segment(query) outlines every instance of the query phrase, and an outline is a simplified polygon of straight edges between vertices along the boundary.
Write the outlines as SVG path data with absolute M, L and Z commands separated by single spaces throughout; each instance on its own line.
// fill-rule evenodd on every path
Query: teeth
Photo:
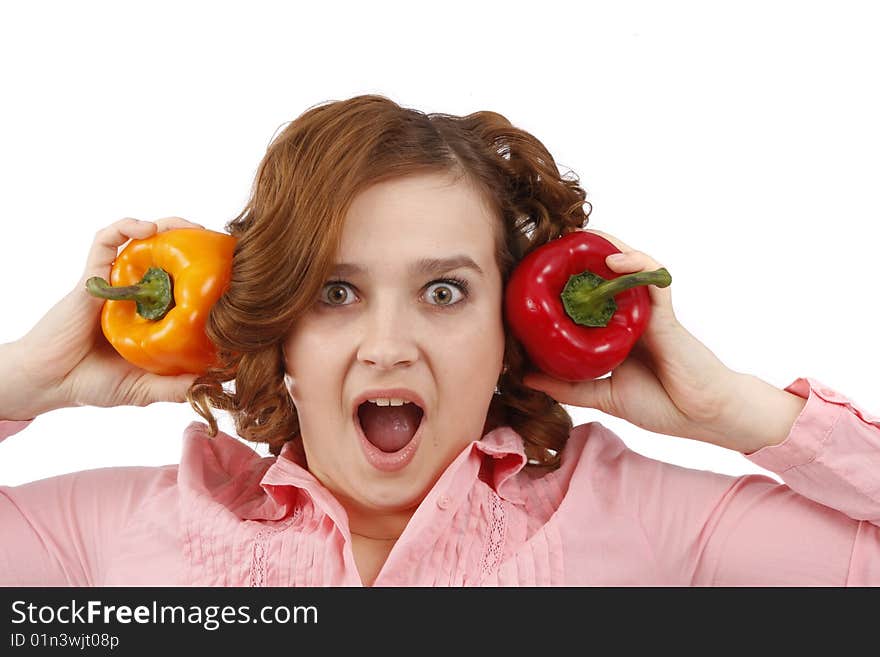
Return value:
M 367 400 L 372 403 L 376 404 L 380 406 L 401 406 L 406 403 L 411 403 L 402 399 L 394 398 L 377 398 Z

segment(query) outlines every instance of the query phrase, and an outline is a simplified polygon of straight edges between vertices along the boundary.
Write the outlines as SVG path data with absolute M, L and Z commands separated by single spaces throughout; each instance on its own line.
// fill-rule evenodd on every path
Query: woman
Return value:
M 675 319 L 669 289 L 650 288 L 652 320 L 634 351 L 608 378 L 576 384 L 562 383 L 529 369 L 528 359 L 503 323 L 502 292 L 513 268 L 528 251 L 587 223 L 582 188 L 559 174 L 552 157 L 538 140 L 491 111 L 465 116 L 425 115 L 374 95 L 312 107 L 274 140 L 261 164 L 249 204 L 226 228 L 238 239 L 229 289 L 212 310 L 207 331 L 222 356 L 217 367 L 200 376 L 159 377 L 139 371 L 115 355 L 97 327 L 101 302 L 84 293 L 84 280 L 107 275 L 118 248 L 128 240 L 192 224 L 176 217 L 154 223 L 125 219 L 97 233 L 81 282 L 21 340 L 1 347 L 0 436 L 12 435 L 40 413 L 72 404 L 108 406 L 188 400 L 209 424 L 191 423 L 179 465 L 156 468 L 114 468 L 76 473 L 2 490 L 0 521 L 8 537 L 1 546 L 4 583 L 107 585 L 621 585 L 880 584 L 880 571 L 870 565 L 880 553 L 880 421 L 811 379 L 798 379 L 784 391 L 726 367 Z M 560 403 L 596 408 L 654 432 L 696 439 L 734 449 L 783 478 L 786 485 L 758 475 L 733 477 L 682 468 L 638 456 L 598 422 L 575 427 Z M 651 257 L 604 233 L 625 255 L 606 264 L 621 274 L 660 267 Z M 241 438 L 269 444 L 272 457 L 262 458 L 240 441 L 218 431 L 211 408 L 230 411 Z

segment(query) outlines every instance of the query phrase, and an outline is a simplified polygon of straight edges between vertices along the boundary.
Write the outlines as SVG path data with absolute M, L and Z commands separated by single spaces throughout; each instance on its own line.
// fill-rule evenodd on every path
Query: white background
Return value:
M 878 19 L 872 2 L 514 3 L 445 1 L 436 3 L 318 3 L 52 2 L 4 3 L 0 12 L 0 202 L 2 225 L 0 343 L 19 339 L 78 279 L 95 231 L 125 215 L 150 220 L 175 214 L 218 230 L 241 210 L 261 157 L 277 129 L 317 103 L 375 92 L 418 110 L 464 114 L 483 109 L 496 110 L 543 141 L 562 169 L 577 172 L 594 208 L 589 226 L 612 233 L 666 265 L 673 275 L 673 301 L 681 321 L 729 366 L 784 388 L 800 375 L 816 378 L 876 413 L 880 406 L 874 371 L 878 361 L 877 241 L 880 128 Z M 74 470 L 115 465 L 159 465 L 178 461 L 184 426 L 200 418 L 185 404 L 157 404 L 144 408 L 54 410 L 0 445 L 0 484 L 14 484 Z M 653 434 L 594 410 L 569 407 L 576 424 L 598 419 L 641 453 L 673 463 L 734 474 L 763 471 L 736 453 L 684 439 Z M 220 428 L 233 431 L 225 415 Z

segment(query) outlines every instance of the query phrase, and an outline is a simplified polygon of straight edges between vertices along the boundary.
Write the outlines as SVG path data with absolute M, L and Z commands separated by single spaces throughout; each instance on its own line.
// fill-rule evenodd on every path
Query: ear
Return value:
M 283 378 L 285 387 L 290 395 L 291 399 L 295 401 L 294 395 L 295 385 L 295 380 L 288 374 L 286 372 Z

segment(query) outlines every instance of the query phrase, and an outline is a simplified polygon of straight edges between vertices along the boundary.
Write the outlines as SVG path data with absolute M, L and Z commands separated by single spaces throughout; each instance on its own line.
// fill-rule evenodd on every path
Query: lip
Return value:
M 427 414 L 426 404 L 419 394 L 412 390 L 405 388 L 392 388 L 388 389 L 373 389 L 367 390 L 359 394 L 354 400 L 352 410 L 353 418 L 357 419 L 357 412 L 360 405 L 370 399 L 385 397 L 390 398 L 396 398 L 417 404 L 422 410 L 425 415 Z
M 402 469 L 412 461 L 420 443 L 427 416 L 424 400 L 415 392 L 404 388 L 393 388 L 391 389 L 374 389 L 365 391 L 356 397 L 353 404 L 352 420 L 367 461 L 378 470 L 386 472 L 392 472 Z M 358 407 L 367 400 L 380 397 L 387 397 L 400 399 L 417 404 L 422 410 L 423 414 L 419 427 L 411 440 L 406 445 L 396 452 L 384 452 L 368 441 L 362 429 L 358 415 Z
M 368 441 L 357 417 L 353 421 L 363 451 L 368 462 L 376 469 L 385 472 L 394 472 L 402 469 L 412 461 L 420 444 L 425 422 L 424 414 L 418 428 L 412 439 L 406 445 L 396 452 L 384 452 Z

